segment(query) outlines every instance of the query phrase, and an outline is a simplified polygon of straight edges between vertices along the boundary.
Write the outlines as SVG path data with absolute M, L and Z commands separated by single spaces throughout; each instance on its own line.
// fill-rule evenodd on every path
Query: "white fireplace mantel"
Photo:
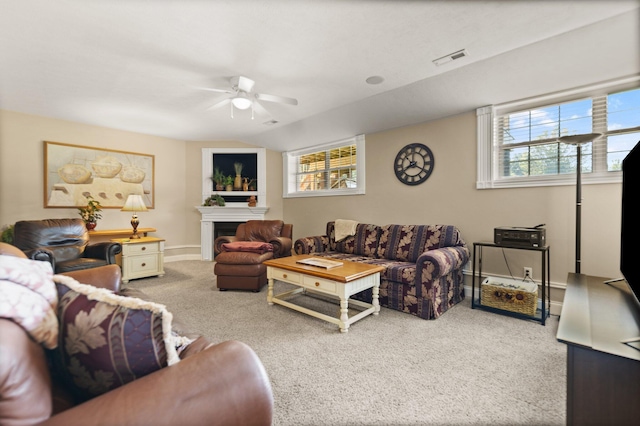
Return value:
M 201 206 L 196 206 L 202 215 L 201 222 L 201 254 L 202 260 L 213 261 L 214 222 L 245 222 L 249 220 L 264 220 L 265 213 L 268 211 L 268 207 L 225 206 L 224 207 L 214 206 L 209 207 Z

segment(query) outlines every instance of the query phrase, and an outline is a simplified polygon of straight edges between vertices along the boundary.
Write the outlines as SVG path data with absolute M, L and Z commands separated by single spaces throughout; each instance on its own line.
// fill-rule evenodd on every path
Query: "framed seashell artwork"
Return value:
M 80 207 L 86 204 L 86 196 L 90 195 L 99 202 L 103 208 L 122 208 L 129 194 L 141 195 L 148 209 L 154 208 L 154 168 L 155 156 L 146 154 L 45 141 L 44 146 L 44 208 Z

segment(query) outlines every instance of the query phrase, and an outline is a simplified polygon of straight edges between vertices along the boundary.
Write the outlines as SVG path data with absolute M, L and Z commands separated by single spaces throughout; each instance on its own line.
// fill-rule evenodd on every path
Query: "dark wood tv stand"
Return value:
M 606 278 L 569 273 L 557 335 L 558 340 L 567 344 L 567 425 L 613 425 L 640 424 L 640 350 L 622 342 L 640 336 L 640 313 L 625 282 L 605 284 Z

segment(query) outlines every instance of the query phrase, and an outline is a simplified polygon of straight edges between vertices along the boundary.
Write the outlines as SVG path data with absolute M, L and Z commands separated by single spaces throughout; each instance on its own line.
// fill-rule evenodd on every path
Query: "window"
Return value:
M 360 135 L 353 138 L 307 149 L 283 153 L 284 179 L 283 197 L 296 197 L 365 194 L 365 160 L 364 136 Z
M 478 188 L 553 185 L 574 183 L 577 161 L 577 146 L 560 142 L 558 138 L 567 135 L 602 133 L 601 137 L 581 145 L 581 167 L 585 182 L 611 182 L 620 181 L 620 169 L 622 160 L 640 139 L 640 90 L 637 86 L 639 78 L 635 77 L 624 82 L 623 88 L 618 84 L 584 89 L 511 104 L 481 108 L 477 111 L 478 119 Z

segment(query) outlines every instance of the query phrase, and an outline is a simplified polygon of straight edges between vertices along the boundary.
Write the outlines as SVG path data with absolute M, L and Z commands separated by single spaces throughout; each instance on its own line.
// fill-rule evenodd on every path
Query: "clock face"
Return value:
M 430 149 L 425 145 L 417 143 L 413 143 L 405 146 L 398 153 L 394 162 L 394 170 L 397 178 L 403 183 L 409 185 L 417 185 L 427 180 L 433 171 L 434 163 L 434 157 Z

